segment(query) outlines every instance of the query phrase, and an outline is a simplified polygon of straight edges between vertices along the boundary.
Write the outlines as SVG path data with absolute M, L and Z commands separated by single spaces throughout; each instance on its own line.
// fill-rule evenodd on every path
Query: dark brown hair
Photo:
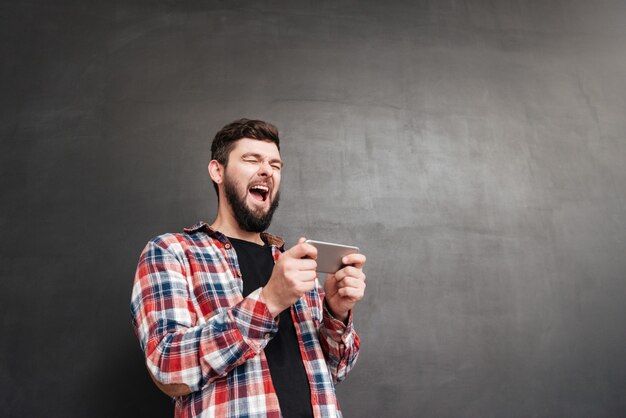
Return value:
M 279 136 L 278 130 L 274 125 L 260 120 L 254 120 L 242 118 L 226 125 L 215 135 L 211 147 L 211 159 L 216 160 L 225 167 L 227 166 L 229 155 L 237 141 L 244 138 L 248 138 L 273 142 L 280 152 Z M 218 188 L 215 182 L 214 187 L 217 194 Z

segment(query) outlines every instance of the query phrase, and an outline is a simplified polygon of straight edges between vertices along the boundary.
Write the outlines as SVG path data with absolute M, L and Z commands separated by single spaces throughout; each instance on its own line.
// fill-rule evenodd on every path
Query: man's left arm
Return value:
M 366 277 L 362 270 L 367 258 L 362 254 L 350 254 L 341 261 L 347 266 L 333 274 L 328 275 L 324 284 L 324 311 L 323 320 L 320 329 L 320 343 L 335 382 L 340 382 L 345 378 L 355 363 L 358 356 L 360 342 L 358 336 L 353 328 L 352 317 L 352 311 L 355 304 L 363 298 L 366 285 L 365 281 Z

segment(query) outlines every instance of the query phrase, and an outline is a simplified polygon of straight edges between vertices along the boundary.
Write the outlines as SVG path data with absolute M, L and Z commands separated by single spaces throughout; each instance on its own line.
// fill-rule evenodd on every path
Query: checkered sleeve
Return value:
M 337 383 L 345 379 L 347 375 L 356 363 L 359 354 L 360 340 L 353 327 L 352 311 L 350 311 L 347 324 L 333 317 L 324 302 L 323 311 L 323 316 L 319 331 L 321 347 L 334 382 Z
M 226 310 L 216 311 L 215 315 L 199 323 L 190 294 L 187 269 L 180 243 L 170 233 L 150 241 L 142 253 L 138 266 L 132 293 L 131 310 L 135 330 L 146 358 L 146 365 L 156 380 L 164 384 L 186 384 L 192 391 L 196 391 L 212 380 L 226 375 L 229 371 L 258 354 L 277 331 L 278 327 L 266 306 L 260 299 L 258 290 Z

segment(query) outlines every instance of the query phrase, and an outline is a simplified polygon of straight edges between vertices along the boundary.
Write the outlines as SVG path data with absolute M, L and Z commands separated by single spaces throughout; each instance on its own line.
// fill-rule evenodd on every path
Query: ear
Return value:
M 208 166 L 208 171 L 212 180 L 217 184 L 221 184 L 223 180 L 223 175 L 224 167 L 216 160 L 211 160 Z

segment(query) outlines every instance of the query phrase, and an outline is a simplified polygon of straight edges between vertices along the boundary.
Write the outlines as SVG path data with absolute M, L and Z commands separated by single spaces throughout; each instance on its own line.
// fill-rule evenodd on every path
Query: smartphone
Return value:
M 339 270 L 343 267 L 342 258 L 347 255 L 359 252 L 359 248 L 355 246 L 350 246 L 307 239 L 305 242 L 310 244 L 316 247 L 318 251 L 317 258 L 317 271 L 319 272 L 332 274 Z

